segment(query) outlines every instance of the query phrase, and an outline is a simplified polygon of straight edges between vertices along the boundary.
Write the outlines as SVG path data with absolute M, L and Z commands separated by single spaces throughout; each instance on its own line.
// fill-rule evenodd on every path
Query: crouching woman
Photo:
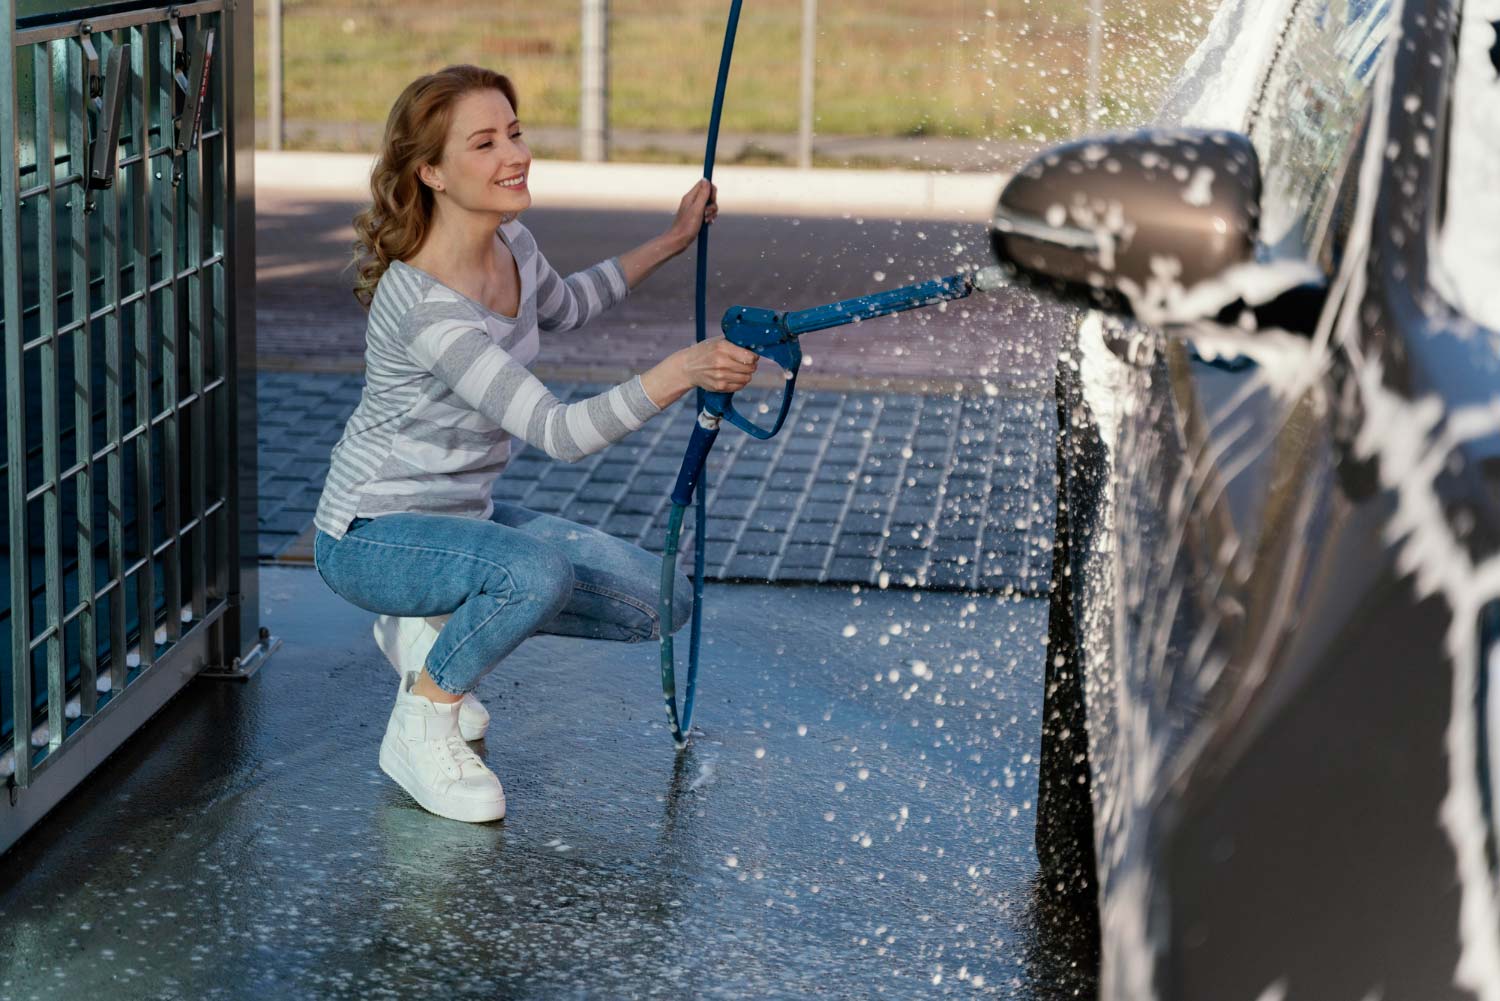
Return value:
M 474 66 L 453 66 L 412 81 L 392 107 L 371 181 L 372 205 L 356 217 L 358 274 L 354 293 L 368 310 L 365 388 L 338 444 L 316 515 L 315 562 L 323 578 L 339 596 L 384 618 L 376 634 L 402 676 L 379 756 L 381 768 L 427 810 L 459 821 L 494 821 L 506 814 L 503 786 L 465 740 L 482 736 L 489 717 L 472 692 L 524 640 L 536 632 L 627 641 L 648 639 L 681 626 L 690 602 L 679 602 L 670 624 L 657 622 L 658 557 L 591 527 L 491 500 L 517 438 L 563 461 L 575 461 L 617 443 L 693 388 L 734 392 L 749 383 L 756 355 L 717 337 L 674 352 L 650 369 L 587 400 L 565 405 L 529 372 L 541 336 L 579 328 L 616 303 L 666 261 L 681 253 L 717 212 L 712 185 L 702 180 L 687 193 L 669 227 L 658 238 L 564 279 L 552 269 L 519 216 L 529 207 L 531 159 L 516 112 L 517 94 L 507 77 Z

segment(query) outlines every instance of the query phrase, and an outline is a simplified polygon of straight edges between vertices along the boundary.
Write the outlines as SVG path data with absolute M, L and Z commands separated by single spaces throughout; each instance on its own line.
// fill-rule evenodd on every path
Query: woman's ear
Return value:
M 444 190 L 443 182 L 439 173 L 433 165 L 424 163 L 420 165 L 417 172 L 420 181 L 436 192 L 440 192 Z

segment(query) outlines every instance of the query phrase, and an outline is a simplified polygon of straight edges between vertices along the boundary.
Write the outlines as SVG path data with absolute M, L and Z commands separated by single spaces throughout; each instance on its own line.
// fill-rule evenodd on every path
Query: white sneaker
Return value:
M 504 819 L 506 808 L 503 788 L 498 779 L 464 741 L 458 729 L 458 704 L 439 704 L 410 691 L 419 674 L 411 671 L 403 678 L 378 756 L 381 769 L 428 811 L 450 819 L 476 823 Z
M 377 645 L 401 676 L 410 671 L 421 671 L 440 631 L 449 619 L 448 615 L 429 617 L 400 617 L 381 615 L 375 621 L 373 630 Z M 484 739 L 491 715 L 474 694 L 466 693 L 460 705 L 459 728 L 464 740 L 473 741 Z

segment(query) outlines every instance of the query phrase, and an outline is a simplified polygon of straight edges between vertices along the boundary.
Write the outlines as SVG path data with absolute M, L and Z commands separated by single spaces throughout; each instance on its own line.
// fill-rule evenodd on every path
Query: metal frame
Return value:
M 0 681 L 12 688 L 13 775 L 0 774 L 0 853 L 6 849 L 193 677 L 207 669 L 219 676 L 248 676 L 276 646 L 257 618 L 253 268 L 252 9 L 227 0 L 145 8 L 16 29 L 16 0 L 0 2 L 0 256 L 22 265 L 3 269 L 3 318 L 11 630 Z M 95 133 L 108 136 L 103 113 L 115 96 L 125 105 L 113 178 L 90 178 Z M 99 94 L 98 60 L 118 51 L 128 62 L 121 95 Z M 45 661 L 45 747 L 28 746 L 37 726 L 33 669 L 36 655 Z M 71 358 L 72 428 L 66 427 L 59 388 Z M 40 575 L 33 565 L 33 548 L 41 549 Z

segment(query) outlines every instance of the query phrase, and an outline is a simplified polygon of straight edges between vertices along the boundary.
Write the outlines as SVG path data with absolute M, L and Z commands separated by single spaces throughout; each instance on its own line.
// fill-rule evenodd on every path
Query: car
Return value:
M 1057 365 L 1057 503 L 1036 837 L 1049 885 L 1096 910 L 1100 997 L 1269 1001 L 1500 999 L 1500 220 L 1500 4 L 1493 0 L 1227 0 L 1151 128 L 1046 149 L 1003 188 L 990 229 L 996 257 L 1012 278 L 1081 307 Z

